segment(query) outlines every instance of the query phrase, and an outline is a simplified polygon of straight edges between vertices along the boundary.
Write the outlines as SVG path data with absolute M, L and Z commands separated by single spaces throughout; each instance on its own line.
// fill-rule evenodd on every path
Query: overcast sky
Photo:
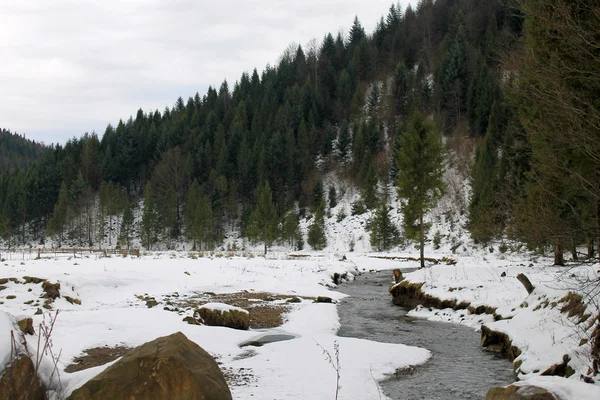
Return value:
M 107 0 L 99 1 L 63 0 L 0 0 L 0 127 L 24 134 L 29 138 L 47 143 L 64 142 L 71 137 L 95 130 L 101 137 L 107 124 L 127 118 L 141 108 L 147 111 L 172 106 L 179 95 L 186 99 L 198 91 L 202 97 L 209 85 L 218 86 L 226 78 L 232 87 L 243 71 L 262 70 L 267 63 L 274 64 L 287 46 L 293 42 L 305 45 L 312 37 L 321 40 L 326 32 L 348 31 L 356 14 L 369 34 L 394 0 L 223 0 L 217 1 L 195 0 Z M 402 9 L 410 2 L 401 0 Z

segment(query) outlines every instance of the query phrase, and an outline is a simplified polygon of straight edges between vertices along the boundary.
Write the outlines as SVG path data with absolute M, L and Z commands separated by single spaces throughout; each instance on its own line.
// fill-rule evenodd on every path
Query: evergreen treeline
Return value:
M 28 139 L 16 133 L 12 133 L 8 130 L 3 128 L 0 131 L 0 172 L 12 171 L 18 169 L 25 170 L 32 164 L 42 151 L 44 145 Z
M 592 135 L 598 126 L 598 115 L 595 53 L 584 53 L 588 42 L 597 43 L 595 13 L 581 14 L 590 1 L 523 1 L 513 4 L 498 0 L 421 0 L 416 8 L 393 5 L 369 35 L 356 18 L 347 36 L 329 34 L 304 48 L 289 46 L 275 66 L 267 66 L 263 72 L 244 73 L 231 87 L 228 82 L 185 100 L 180 97 L 172 108 L 147 112 L 140 110 L 127 120 L 107 127 L 101 138 L 92 133 L 46 149 L 27 172 L 5 172 L 0 178 L 0 235 L 10 243 L 24 242 L 29 234 L 41 242 L 47 234 L 61 241 L 66 237 L 88 246 L 104 242 L 128 246 L 136 236 L 146 248 L 187 237 L 198 248 L 211 248 L 222 241 L 227 227 L 238 227 L 242 235 L 267 246 L 279 239 L 303 247 L 298 218 L 308 212 L 315 215 L 306 240 L 314 248 L 325 247 L 324 216 L 335 201 L 336 192 L 322 186 L 321 175 L 334 168 L 343 171 L 361 188 L 363 200 L 354 206 L 378 210 L 372 224 L 374 245 L 383 251 L 398 242 L 398 233 L 390 227 L 387 207 L 380 202 L 379 183 L 395 181 L 402 199 L 406 233 L 423 244 L 428 229 L 422 218 L 442 189 L 438 133 L 471 138 L 479 143 L 473 170 L 469 225 L 474 239 L 483 243 L 510 235 L 536 246 L 555 245 L 557 250 L 591 241 L 598 219 L 596 142 Z M 411 177 L 406 173 L 424 161 L 437 178 L 411 199 Z M 402 146 L 418 146 L 423 156 L 415 157 Z M 135 222 L 134 212 L 143 197 L 141 219 Z M 549 216 L 543 225 L 531 222 L 538 215 Z

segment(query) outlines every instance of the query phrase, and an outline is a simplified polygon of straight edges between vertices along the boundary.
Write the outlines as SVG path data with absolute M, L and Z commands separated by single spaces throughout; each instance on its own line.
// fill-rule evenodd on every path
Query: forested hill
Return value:
M 16 133 L 11 133 L 9 130 L 1 128 L 0 131 L 0 172 L 4 173 L 16 170 L 17 169 L 27 169 L 41 153 L 43 146 Z
M 276 65 L 242 74 L 235 83 L 223 82 L 161 111 L 139 110 L 130 119 L 107 126 L 103 136 L 88 135 L 48 149 L 25 175 L 5 174 L 0 178 L 1 234 L 9 244 L 52 237 L 58 244 L 67 238 L 81 245 L 98 245 L 117 224 L 122 246 L 138 238 L 146 249 L 185 239 L 204 249 L 221 243 L 226 226 L 238 227 L 242 236 L 268 243 L 304 235 L 298 231 L 298 215 L 314 215 L 318 225 L 328 208 L 324 200 L 334 194 L 320 182 L 324 173 L 335 170 L 361 189 L 363 207 L 374 209 L 380 207 L 381 183 L 410 184 L 411 158 L 398 155 L 402 145 L 418 148 L 440 141 L 438 136 L 479 143 L 472 171 L 472 193 L 468 224 L 475 241 L 487 242 L 508 236 L 539 246 L 553 245 L 557 253 L 592 239 L 598 216 L 597 140 L 586 140 L 597 121 L 598 63 L 584 47 L 597 42 L 598 13 L 581 11 L 595 7 L 590 1 L 421 0 L 415 8 L 392 5 L 381 18 L 373 32 L 367 33 L 356 18 L 346 36 L 329 33 L 312 45 L 287 48 Z M 428 232 L 414 228 L 418 213 L 434 199 L 424 196 L 404 208 L 404 234 L 411 239 Z M 317 227 L 308 232 L 308 243 L 314 248 L 324 247 Z M 142 196 L 144 211 L 139 225 L 132 218 Z M 540 215 L 545 215 L 544 224 L 535 222 Z

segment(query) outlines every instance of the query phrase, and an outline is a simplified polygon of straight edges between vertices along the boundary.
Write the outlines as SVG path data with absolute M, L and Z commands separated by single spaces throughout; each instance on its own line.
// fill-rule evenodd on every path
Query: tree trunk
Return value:
M 587 238 L 587 258 L 589 259 L 593 258 L 594 254 L 594 249 L 593 238 Z
M 419 219 L 420 227 L 420 267 L 423 268 L 425 267 L 424 260 L 424 232 L 423 215 L 421 214 Z
M 572 248 L 571 253 L 572 251 L 572 257 L 573 261 L 578 261 L 577 246 L 577 244 L 573 238 L 572 243 Z
M 563 248 L 562 243 L 558 239 L 555 244 L 554 253 L 554 265 L 560 266 L 564 266 L 565 265 L 564 261 L 563 252 Z
M 267 244 L 265 240 L 264 249 L 264 255 L 266 258 L 267 252 Z
M 597 242 L 599 245 L 600 247 L 600 200 L 597 200 L 596 205 L 596 210 L 597 216 L 596 214 L 597 230 Z M 600 251 L 598 255 L 600 256 Z

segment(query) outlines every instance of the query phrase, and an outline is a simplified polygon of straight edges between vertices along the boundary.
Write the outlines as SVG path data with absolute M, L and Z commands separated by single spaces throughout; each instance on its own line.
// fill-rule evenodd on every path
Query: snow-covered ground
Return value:
M 525 380 L 537 377 L 553 365 L 562 364 L 565 355 L 569 357 L 568 365 L 576 372 L 569 379 L 579 381 L 582 375 L 588 375 L 592 367 L 590 335 L 597 324 L 595 317 L 599 314 L 600 286 L 600 266 L 596 264 L 582 264 L 570 267 L 553 267 L 549 258 L 520 254 L 482 254 L 478 256 L 463 256 L 455 258 L 457 265 L 438 264 L 405 275 L 406 281 L 424 284 L 420 290 L 442 300 L 456 300 L 458 304 L 464 301 L 474 306 L 488 306 L 496 309 L 495 313 L 504 319 L 496 321 L 491 314 L 475 315 L 466 310 L 441 310 L 419 307 L 409 312 L 410 316 L 463 324 L 479 329 L 483 323 L 491 330 L 506 333 L 521 353 L 515 360 L 519 380 Z M 516 277 L 521 273 L 525 274 L 536 288 L 530 295 Z M 579 294 L 586 305 L 577 307 L 577 301 L 569 302 L 577 298 L 569 293 Z M 575 307 L 575 312 L 568 314 Z
M 232 386 L 233 398 L 331 399 L 336 388 L 336 372 L 324 353 L 324 349 L 335 359 L 334 343 L 338 342 L 341 373 L 341 399 L 379 398 L 379 388 L 376 381 L 400 368 L 425 362 L 430 355 L 426 349 L 336 337 L 339 322 L 335 304 L 314 303 L 306 299 L 293 306 L 282 326 L 271 331 L 291 333 L 296 339 L 274 343 L 250 350 L 238 347 L 239 344 L 265 334 L 265 331 L 240 331 L 227 328 L 190 325 L 182 321 L 184 315 L 164 310 L 162 303 L 152 308 L 146 306 L 145 299 L 151 297 L 160 301 L 164 295 L 176 293 L 181 298 L 201 292 L 226 293 L 252 291 L 304 297 L 327 296 L 338 300 L 344 295 L 331 290 L 333 272 L 355 274 L 361 263 L 339 260 L 333 257 L 312 257 L 300 260 L 290 259 L 238 258 L 189 258 L 187 253 L 169 253 L 138 258 L 61 258 L 9 260 L 0 264 L 0 277 L 18 278 L 20 283 L 9 281 L 1 292 L 0 319 L 0 360 L 5 360 L 10 354 L 9 337 L 14 321 L 33 316 L 35 328 L 44 320 L 48 321 L 55 311 L 46 311 L 41 315 L 34 315 L 41 292 L 41 284 L 24 283 L 23 276 L 38 277 L 61 283 L 61 297 L 55 300 L 51 307 L 61 310 L 56 320 L 52 337 L 53 351 L 60 354 L 59 366 L 62 370 L 86 349 L 104 346 L 124 345 L 130 347 L 179 331 L 217 357 L 223 368 L 234 372 L 242 369 L 249 375 L 247 385 Z M 60 375 L 65 394 L 70 392 L 101 371 L 103 366 L 69 374 L 63 371 Z M 41 376 L 48 380 L 52 367 L 51 360 L 46 355 Z M 28 336 L 29 351 L 35 354 L 38 338 Z M 65 295 L 81 300 L 81 304 L 72 304 L 65 300 Z

